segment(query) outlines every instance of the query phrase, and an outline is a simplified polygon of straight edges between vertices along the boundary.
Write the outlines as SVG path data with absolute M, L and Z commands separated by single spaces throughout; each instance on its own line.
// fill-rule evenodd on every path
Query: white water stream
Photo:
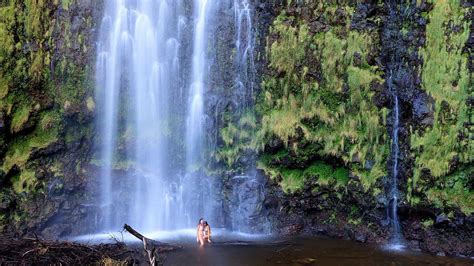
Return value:
M 100 231 L 117 231 L 125 222 L 142 231 L 157 231 L 174 230 L 193 227 L 201 215 L 212 221 L 219 214 L 214 211 L 220 207 L 215 197 L 215 181 L 204 173 L 206 146 L 207 115 L 205 110 L 206 94 L 209 90 L 210 69 L 214 52 L 210 46 L 214 37 L 217 14 L 230 14 L 230 22 L 235 29 L 235 80 L 238 85 L 233 88 L 235 94 L 243 95 L 243 101 L 253 95 L 253 59 L 254 39 L 252 28 L 251 8 L 247 0 L 238 1 L 224 0 L 107 0 L 105 6 L 97 44 L 96 87 L 98 112 L 97 127 L 100 135 L 97 159 L 99 163 L 100 187 L 98 205 L 102 210 L 95 226 Z M 234 9 L 234 19 L 231 13 L 221 11 Z M 169 169 L 181 164 L 182 169 Z M 128 171 L 120 172 L 124 167 Z

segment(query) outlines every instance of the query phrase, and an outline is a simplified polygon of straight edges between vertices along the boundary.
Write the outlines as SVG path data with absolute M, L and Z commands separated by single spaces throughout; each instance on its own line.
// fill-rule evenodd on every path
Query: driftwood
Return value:
M 149 262 L 152 266 L 156 265 L 157 257 L 157 253 L 169 251 L 172 251 L 176 249 L 182 248 L 182 246 L 174 245 L 150 239 L 144 236 L 130 226 L 126 224 L 124 224 L 123 228 L 132 235 L 136 237 L 138 239 L 143 242 L 143 248 L 147 255 Z
M 156 246 L 158 252 L 163 252 L 172 251 L 177 249 L 181 249 L 183 247 L 180 245 L 176 245 L 155 240 L 147 238 L 127 224 L 124 224 L 124 230 L 125 230 L 134 236 L 138 239 L 143 242 L 145 238 L 148 244 L 152 244 Z
M 126 224 L 124 224 L 123 228 L 128 232 L 137 238 L 141 241 L 149 240 L 150 241 L 155 241 L 150 239 L 149 239 L 145 237 L 141 234 L 135 230 L 130 226 Z M 157 240 L 156 242 L 158 242 Z
M 157 248 L 157 245 L 154 244 L 152 240 L 147 238 L 135 230 L 130 226 L 126 224 L 124 224 L 124 229 L 132 235 L 141 240 L 143 244 L 143 248 L 147 255 L 148 259 L 149 262 L 151 266 L 155 266 L 156 264 L 157 253 L 156 255 Z M 148 243 L 152 244 L 150 248 L 148 244 Z
M 17 239 L 11 236 L 0 236 L 0 265 L 82 265 L 123 263 L 126 264 L 136 264 L 143 258 L 139 251 L 131 248 L 122 243 L 93 245 L 88 245 L 65 241 L 55 241 L 42 239 L 36 236 L 34 237 Z

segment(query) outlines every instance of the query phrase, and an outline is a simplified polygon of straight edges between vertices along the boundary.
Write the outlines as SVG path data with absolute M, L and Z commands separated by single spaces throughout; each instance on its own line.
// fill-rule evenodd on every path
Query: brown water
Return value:
M 200 247 L 196 243 L 186 242 L 183 249 L 169 253 L 165 259 L 165 265 L 281 265 L 474 265 L 474 260 L 466 258 L 456 258 L 435 256 L 419 252 L 406 250 L 400 251 L 390 250 L 376 245 L 356 243 L 349 241 L 329 239 L 322 237 L 297 237 L 286 239 L 269 239 L 262 241 L 235 241 L 229 240 Z

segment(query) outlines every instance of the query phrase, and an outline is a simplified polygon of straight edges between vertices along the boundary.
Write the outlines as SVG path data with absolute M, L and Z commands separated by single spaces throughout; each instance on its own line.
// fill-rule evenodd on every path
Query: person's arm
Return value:
M 208 228 L 207 234 L 209 234 L 207 236 L 208 242 L 211 242 L 211 229 L 209 225 Z

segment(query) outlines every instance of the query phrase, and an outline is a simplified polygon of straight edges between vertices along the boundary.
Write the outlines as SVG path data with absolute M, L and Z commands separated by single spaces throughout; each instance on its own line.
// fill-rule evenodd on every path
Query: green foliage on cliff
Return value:
M 31 135 L 19 137 L 14 140 L 9 147 L 4 160 L 2 170 L 7 174 L 14 165 L 22 169 L 23 169 L 33 150 L 46 148 L 57 140 L 60 122 L 60 117 L 54 113 L 45 113 L 36 129 Z
M 472 126 L 468 125 L 469 119 L 467 100 L 469 95 L 473 95 L 472 75 L 467 68 L 468 55 L 463 50 L 469 35 L 469 28 L 470 22 L 465 20 L 468 9 L 461 7 L 460 1 L 432 1 L 433 9 L 428 15 L 429 22 L 426 27 L 426 44 L 420 52 L 424 62 L 421 74 L 423 82 L 422 87 L 434 100 L 434 124 L 420 132 L 413 132 L 411 142 L 415 158 L 414 176 L 409 191 L 422 191 L 427 189 L 432 181 L 419 180 L 423 169 L 427 169 L 435 182 L 435 186 L 427 191 L 428 199 L 438 205 L 444 204 L 459 206 L 466 213 L 474 211 L 473 193 L 466 188 L 468 180 L 467 173 L 451 173 L 454 169 L 452 168 L 453 160 L 457 160 L 460 164 L 471 165 L 474 161 L 474 147 Z M 472 176 L 472 167 L 466 170 Z
M 77 33 L 87 24 L 87 32 L 93 27 L 91 17 L 84 16 L 81 21 L 76 21 L 76 29 L 71 31 L 72 16 L 66 9 L 75 5 L 75 0 L 62 1 L 54 0 L 8 0 L 0 2 L 0 118 L 3 127 L 0 139 L 1 148 L 0 161 L 0 183 L 2 187 L 0 193 L 1 204 L 4 204 L 4 198 L 13 198 L 17 204 L 7 204 L 8 208 L 0 217 L 0 232 L 5 223 L 25 225 L 34 210 L 28 204 L 35 201 L 35 198 L 48 182 L 50 177 L 70 173 L 60 161 L 65 152 L 74 152 L 74 150 L 64 152 L 64 143 L 66 132 L 75 132 L 76 140 L 91 132 L 83 113 L 93 112 L 95 108 L 93 99 L 85 101 L 90 94 L 91 80 L 88 76 L 90 69 L 84 66 L 91 62 L 85 62 L 88 56 L 89 39 Z M 75 37 L 78 36 L 79 50 L 71 46 L 71 42 L 76 43 Z M 76 9 L 74 15 L 79 17 L 84 15 Z M 42 180 L 36 177 L 40 169 Z M 68 109 L 64 108 L 69 101 Z
M 50 51 L 53 22 L 49 13 L 53 10 L 52 1 L 38 1 L 34 0 L 20 1 L 11 0 L 0 6 L 0 58 L 0 104 L 0 112 L 6 115 L 2 118 L 9 120 L 10 134 L 6 152 L 2 162 L 2 169 L 6 175 L 16 165 L 17 173 L 10 179 L 16 193 L 27 192 L 34 189 L 34 171 L 27 168 L 27 164 L 33 151 L 47 147 L 57 139 L 59 124 L 59 119 L 48 118 L 48 112 L 41 112 L 42 107 L 37 98 L 32 96 L 32 92 L 40 89 L 48 82 L 51 49 Z M 28 128 L 34 129 L 26 133 L 20 132 L 28 122 Z
M 11 132 L 14 133 L 18 132 L 22 127 L 28 120 L 32 108 L 31 104 L 25 103 L 23 103 L 23 105 L 18 107 L 18 111 L 17 109 L 13 114 L 12 120 L 11 123 Z
M 385 167 L 388 150 L 384 122 L 385 111 L 377 109 L 371 100 L 374 94 L 371 87 L 383 82 L 380 71 L 374 66 L 367 63 L 367 57 L 373 45 L 377 45 L 377 39 L 369 33 L 351 30 L 347 27 L 333 27 L 329 31 L 311 34 L 306 22 L 282 13 L 275 21 L 271 29 L 271 35 L 276 38 L 269 46 L 269 65 L 276 73 L 265 78 L 263 82 L 263 92 L 257 107 L 261 116 L 261 126 L 259 133 L 265 143 L 274 138 L 280 139 L 286 147 L 297 155 L 302 142 L 321 147 L 314 152 L 321 158 L 336 158 L 343 161 L 352 172 L 360 176 L 363 184 L 368 189 L 379 178 L 385 175 Z M 289 180 L 300 180 L 296 171 Z M 348 18 L 351 14 L 350 8 L 346 8 Z M 293 182 L 292 188 L 302 183 Z M 318 72 L 322 78 L 318 80 Z M 329 6 L 325 11 L 330 12 Z
M 237 122 L 227 121 L 226 126 L 220 130 L 220 136 L 224 143 L 223 147 L 214 152 L 213 156 L 217 161 L 226 163 L 227 167 L 232 168 L 236 168 L 238 159 L 243 155 L 249 152 L 251 152 L 257 149 L 258 141 L 258 136 L 256 136 L 257 123 L 255 115 L 252 110 L 246 110 Z
M 427 197 L 430 202 L 434 203 L 435 206 L 439 208 L 452 207 L 459 207 L 461 211 L 467 214 L 474 213 L 474 193 L 470 189 L 467 184 L 474 174 L 474 167 L 471 166 L 466 169 L 461 169 L 446 177 L 442 181 L 438 181 L 435 187 L 429 188 L 426 192 Z
M 349 172 L 347 168 L 343 167 L 337 167 L 335 168 L 330 164 L 320 161 L 316 161 L 304 169 L 295 169 L 283 167 L 278 163 L 272 162 L 274 156 L 266 155 L 259 161 L 258 167 L 264 171 L 266 175 L 280 179 L 280 185 L 285 192 L 292 193 L 297 191 L 302 188 L 306 180 L 313 180 L 320 186 L 330 186 L 336 188 L 342 188 L 347 185 L 349 178 Z
M 47 47 L 50 44 L 53 22 L 50 17 L 52 1 L 47 1 L 27 0 L 25 1 L 10 1 L 0 8 L 0 41 L 3 45 L 0 49 L 0 63 L 4 66 L 1 71 L 0 77 L 11 84 L 15 79 L 26 80 L 37 83 L 47 76 L 47 72 L 45 66 L 49 65 L 51 56 Z M 11 70 L 22 70 L 17 72 Z

